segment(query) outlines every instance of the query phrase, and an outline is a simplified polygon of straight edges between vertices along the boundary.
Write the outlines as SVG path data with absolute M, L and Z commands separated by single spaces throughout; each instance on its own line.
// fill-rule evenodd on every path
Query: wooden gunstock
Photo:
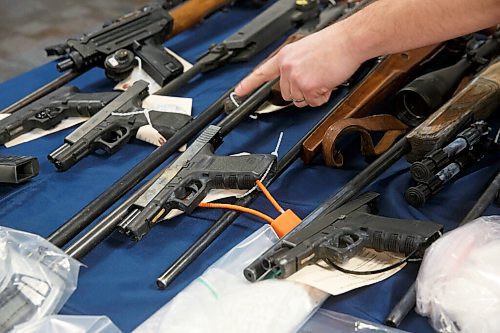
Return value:
M 214 12 L 223 6 L 231 2 L 230 0 L 190 0 L 181 4 L 170 11 L 170 13 L 174 23 L 172 32 L 166 38 L 170 38 L 192 27 L 202 20 L 205 17 Z
M 478 120 L 483 120 L 487 118 L 496 110 L 500 107 L 500 61 L 498 59 L 483 71 L 463 89 L 407 136 L 412 148 L 411 153 L 407 155 L 408 161 L 412 162 L 421 158 L 430 152 L 442 146 L 447 142 L 465 126 L 468 122 Z
M 398 53 L 387 56 L 378 64 L 369 73 L 340 103 L 335 106 L 336 111 L 325 121 L 304 141 L 302 149 L 302 158 L 305 163 L 310 163 L 316 155 L 321 151 L 323 138 L 328 128 L 337 121 L 341 119 L 365 117 L 373 110 L 373 107 L 393 94 L 398 90 L 403 87 L 409 77 L 419 68 L 420 64 L 434 55 L 442 47 L 441 43 L 405 52 Z

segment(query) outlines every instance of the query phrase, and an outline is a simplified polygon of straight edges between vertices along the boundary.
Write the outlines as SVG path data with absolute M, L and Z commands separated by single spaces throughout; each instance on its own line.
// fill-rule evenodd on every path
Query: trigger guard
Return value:
M 199 179 L 199 185 L 195 184 L 197 187 L 197 191 L 191 191 L 187 190 L 185 197 L 181 198 L 178 197 L 178 191 L 180 188 L 189 189 L 197 181 L 192 179 L 191 179 L 180 184 L 174 192 L 170 201 L 173 205 L 173 209 L 174 208 L 181 210 L 188 214 L 192 212 L 205 197 L 204 193 L 207 191 L 207 187 L 206 183 Z
M 97 149 L 101 149 L 110 154 L 114 154 L 121 146 L 129 141 L 131 131 L 126 127 L 121 126 L 119 127 L 113 128 L 103 131 L 99 137 L 95 140 L 95 144 Z M 123 130 L 123 133 L 116 135 L 118 130 Z
M 366 238 L 366 234 L 362 232 L 343 229 L 340 229 L 322 243 L 320 246 L 324 252 L 324 257 L 325 257 L 334 262 L 342 264 L 346 262 L 360 252 L 363 247 L 364 247 L 363 243 L 364 238 Z M 354 236 L 354 243 L 346 246 L 341 246 L 341 236 Z

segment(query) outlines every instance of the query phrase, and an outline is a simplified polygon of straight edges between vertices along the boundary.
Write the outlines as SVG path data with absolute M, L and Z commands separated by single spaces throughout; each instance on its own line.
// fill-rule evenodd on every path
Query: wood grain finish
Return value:
M 202 20 L 203 18 L 227 4 L 231 2 L 230 0 L 190 0 L 181 4 L 170 11 L 170 15 L 172 16 L 174 22 L 173 29 L 169 36 L 166 38 L 170 38 L 192 27 Z
M 407 136 L 412 148 L 411 153 L 407 155 L 407 159 L 411 162 L 416 160 L 424 156 L 428 153 L 440 147 L 447 142 L 465 126 L 469 122 L 475 120 L 483 120 L 487 118 L 500 107 L 500 61 L 496 61 L 490 65 L 473 80 L 461 91 L 453 97 L 444 105 Z
M 330 118 L 325 121 L 319 128 L 306 139 L 303 145 L 302 156 L 304 162 L 309 163 L 320 152 L 323 138 L 327 129 L 338 120 L 353 117 L 357 118 L 367 116 L 377 104 L 384 100 L 401 88 L 407 81 L 408 77 L 412 75 L 419 67 L 421 63 L 433 56 L 436 52 L 442 48 L 442 43 L 433 45 L 405 52 L 393 54 L 385 57 L 381 62 L 374 67 L 371 71 L 340 103 L 335 106 L 335 111 Z

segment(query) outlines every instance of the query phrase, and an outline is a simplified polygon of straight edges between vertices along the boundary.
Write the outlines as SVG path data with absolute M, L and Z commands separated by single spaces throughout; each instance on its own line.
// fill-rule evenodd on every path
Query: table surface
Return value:
M 78 288 L 62 310 L 62 314 L 103 314 L 108 316 L 124 331 L 132 330 L 185 287 L 223 254 L 258 228 L 262 222 L 250 216 L 241 216 L 197 259 L 165 291 L 159 291 L 154 283 L 157 276 L 172 263 L 220 216 L 221 212 L 216 210 L 199 210 L 188 216 L 182 216 L 156 227 L 140 242 L 134 243 L 116 232 L 82 260 L 85 265 L 81 270 Z M 0 189 L 0 224 L 47 236 L 149 154 L 155 147 L 135 140 L 111 156 L 93 154 L 66 172 L 60 174 L 47 160 L 46 156 L 63 143 L 64 137 L 70 133 L 69 129 L 13 148 L 0 148 L 0 155 L 36 155 L 40 162 L 40 175 L 23 186 L 3 185 Z M 407 206 L 402 194 L 411 183 L 408 163 L 401 159 L 366 189 L 382 193 L 379 202 L 380 214 L 391 217 L 430 220 L 445 225 L 445 230 L 453 229 L 470 208 L 500 168 L 500 155 L 494 155 L 480 162 L 430 200 L 421 210 Z M 347 140 L 345 154 L 348 163 L 344 169 L 332 169 L 323 165 L 320 158 L 308 166 L 297 160 L 270 188 L 279 203 L 304 217 L 365 167 L 367 163 L 358 156 L 359 144 L 356 140 Z M 291 109 L 271 115 L 260 116 L 258 120 L 247 119 L 228 135 L 217 153 L 222 155 L 246 151 L 254 153 L 268 153 L 273 150 L 280 131 L 284 132 L 282 155 L 309 130 L 340 97 L 346 90 L 341 88 L 327 106 L 318 108 Z M 418 264 L 409 264 L 399 273 L 385 281 L 328 299 L 322 307 L 381 323 L 386 315 L 416 278 Z M 216 13 L 195 28 L 176 37 L 164 44 L 192 62 L 213 43 L 221 41 L 258 14 L 262 9 L 236 6 L 230 10 Z M 279 41 L 249 63 L 231 64 L 223 68 L 197 77 L 176 95 L 194 98 L 193 111 L 196 116 L 219 96 L 241 79 L 279 43 Z M 0 107 L 4 107 L 59 75 L 53 62 L 0 84 Z M 105 91 L 112 89 L 112 83 L 106 79 L 102 70 L 94 69 L 72 82 L 83 91 Z M 427 321 L 412 311 L 401 328 L 412 332 L 433 332 Z M 271 215 L 275 215 L 272 206 L 260 197 L 251 206 Z M 491 206 L 486 214 L 500 214 L 500 208 Z

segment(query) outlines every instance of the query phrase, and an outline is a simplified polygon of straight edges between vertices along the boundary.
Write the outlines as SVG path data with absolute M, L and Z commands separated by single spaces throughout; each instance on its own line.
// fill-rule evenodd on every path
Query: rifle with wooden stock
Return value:
M 159 165 L 158 161 L 160 156 L 165 159 L 173 152 L 172 142 L 187 142 L 187 136 L 178 133 L 164 145 L 153 152 L 153 158 L 149 157 L 138 165 L 108 190 L 102 194 L 50 236 L 49 240 L 60 246 L 65 245 L 87 225 L 102 213 L 112 202 L 110 194 L 115 198 L 117 197 L 120 190 L 120 196 L 137 183 L 139 171 L 141 179 L 145 177 L 145 166 L 148 166 L 148 173 Z M 113 232 L 118 223 L 122 219 L 128 208 L 141 194 L 148 187 L 152 185 L 156 178 L 155 177 L 110 214 L 103 219 L 93 228 L 67 249 L 67 253 L 76 258 L 81 258 L 100 242 Z M 321 11 L 318 22 L 315 20 L 303 25 L 298 31 L 302 36 L 325 26 L 337 18 L 344 12 L 345 6 L 336 6 L 330 5 Z M 253 110 L 267 99 L 271 91 L 273 84 L 266 84 L 250 96 L 232 112 L 227 117 L 233 117 L 238 115 L 233 113 L 247 112 Z M 230 94 L 235 89 L 231 88 L 201 115 L 205 118 L 206 113 L 212 114 L 221 112 Z M 294 33 L 286 41 L 293 40 Z M 125 191 L 123 184 L 133 186 L 127 186 Z M 102 205 L 105 199 L 106 206 Z M 182 139 L 182 141 L 177 140 L 177 137 Z M 134 184 L 130 183 L 133 178 Z M 155 166 L 150 169 L 151 164 Z
M 425 61 L 433 57 L 439 50 L 443 48 L 443 44 L 437 44 L 405 52 L 393 54 L 383 57 L 365 77 L 362 81 L 358 83 L 346 97 L 334 107 L 336 111 L 303 143 L 302 158 L 305 163 L 310 163 L 317 154 L 323 149 L 325 162 L 329 165 L 339 166 L 343 163 L 339 155 L 331 154 L 329 145 L 323 141 L 326 134 L 331 126 L 344 119 L 351 118 L 358 118 L 366 116 L 372 112 L 375 106 L 389 97 L 396 91 L 403 87 L 408 80 L 421 66 Z

